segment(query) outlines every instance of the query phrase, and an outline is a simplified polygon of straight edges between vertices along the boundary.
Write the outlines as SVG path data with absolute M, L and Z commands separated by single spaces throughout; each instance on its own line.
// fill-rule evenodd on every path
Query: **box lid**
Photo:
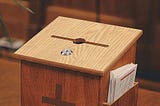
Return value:
M 18 58 L 29 61 L 63 68 L 75 71 L 77 71 L 94 74 L 102 76 L 111 66 L 121 58 L 124 54 L 136 41 L 142 34 L 141 30 L 123 27 L 112 25 L 105 24 L 93 22 L 81 20 L 70 18 L 62 17 L 58 17 L 46 27 L 36 35 L 23 46 L 18 50 L 15 53 Z M 65 55 L 61 52 L 65 52 L 62 50 L 67 50 L 68 55 L 68 56 Z M 71 50 L 70 54 L 68 51 Z

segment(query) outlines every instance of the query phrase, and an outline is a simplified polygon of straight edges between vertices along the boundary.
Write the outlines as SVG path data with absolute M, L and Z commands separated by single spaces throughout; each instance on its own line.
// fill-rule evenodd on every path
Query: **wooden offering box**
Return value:
M 140 30 L 105 24 L 98 23 L 94 22 L 86 21 L 63 17 L 59 17 L 51 23 L 30 40 L 25 45 L 15 52 L 17 58 L 21 59 L 21 96 L 22 94 L 21 102 L 22 106 L 107 106 L 107 96 L 109 84 L 109 72 L 113 69 L 117 68 L 121 66 L 135 61 L 136 43 L 137 39 L 142 35 L 142 31 Z M 113 102 L 113 106 L 136 106 L 137 84 L 131 89 L 114 103 Z

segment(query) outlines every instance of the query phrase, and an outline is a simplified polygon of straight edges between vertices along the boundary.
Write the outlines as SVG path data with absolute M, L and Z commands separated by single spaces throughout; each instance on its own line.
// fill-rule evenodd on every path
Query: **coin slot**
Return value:
M 78 39 L 73 39 L 73 43 L 78 44 L 82 44 L 86 42 L 86 40 L 82 38 L 76 38 Z
M 98 43 L 87 41 L 83 38 L 77 38 L 75 39 L 61 36 L 52 35 L 51 37 L 52 37 L 65 40 L 71 41 L 75 44 L 83 44 L 84 43 L 98 46 L 105 47 L 109 47 L 109 44 L 104 44 Z

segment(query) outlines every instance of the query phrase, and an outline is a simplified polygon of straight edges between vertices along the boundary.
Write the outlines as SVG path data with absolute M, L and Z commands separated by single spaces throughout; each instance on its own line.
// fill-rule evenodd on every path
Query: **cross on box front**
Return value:
M 111 70 L 117 68 L 121 66 L 135 61 L 136 43 L 138 39 L 142 34 L 141 30 L 123 27 L 105 24 L 87 21 L 70 18 L 63 17 L 59 17 L 51 23 L 36 35 L 23 46 L 15 52 L 15 56 L 17 56 L 21 61 L 21 82 L 22 86 L 21 93 L 22 97 L 21 102 L 22 106 L 87 106 L 105 106 L 107 102 L 106 100 L 108 91 L 109 73 Z M 129 93 L 133 93 L 133 95 L 127 95 L 117 100 L 121 103 L 114 104 L 114 106 L 121 106 L 126 98 L 127 96 L 127 103 L 131 106 L 136 106 L 136 96 L 137 92 L 136 87 Z

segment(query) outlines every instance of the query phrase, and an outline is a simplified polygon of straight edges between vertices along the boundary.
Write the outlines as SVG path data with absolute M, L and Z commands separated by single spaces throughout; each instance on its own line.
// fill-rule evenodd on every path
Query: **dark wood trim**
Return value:
M 31 1 L 30 2 L 30 9 L 34 11 L 34 14 L 30 14 L 30 17 L 28 29 L 28 39 L 32 38 L 36 33 L 37 33 L 44 27 L 46 15 L 46 10 L 47 2 L 48 0 L 47 1 L 43 0 L 33 0 Z

